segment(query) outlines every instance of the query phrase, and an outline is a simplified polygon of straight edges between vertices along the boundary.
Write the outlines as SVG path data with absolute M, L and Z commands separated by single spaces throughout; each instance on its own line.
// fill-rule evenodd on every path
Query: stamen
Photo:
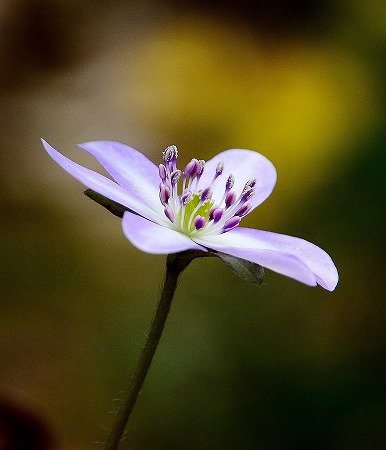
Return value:
M 223 215 L 224 211 L 222 208 L 217 208 L 212 212 L 211 217 L 213 220 L 214 225 L 215 224 L 218 223 L 221 219 Z
M 185 193 L 181 195 L 180 200 L 181 200 L 181 204 L 184 206 L 188 203 L 189 203 L 192 198 L 192 193 L 190 191 L 186 191 Z
M 197 176 L 198 178 L 201 177 L 202 174 L 204 170 L 205 165 L 205 161 L 204 160 L 200 160 L 198 161 L 199 165 L 199 170 L 197 172 Z
M 211 187 L 207 187 L 209 188 L 204 189 L 201 194 L 201 202 L 204 202 L 206 200 L 210 200 L 213 194 L 213 191 Z
M 173 171 L 170 176 L 170 179 L 172 186 L 176 185 L 180 179 L 181 175 L 182 175 L 181 171 L 177 169 L 178 170 Z
M 216 209 L 218 209 L 218 205 L 215 205 L 211 207 L 209 211 L 209 217 L 211 221 L 213 218 L 213 214 Z
M 199 162 L 198 160 L 194 158 L 189 162 L 185 168 L 184 173 L 184 177 L 192 177 L 196 175 L 200 168 Z
M 241 195 L 240 202 L 240 203 L 244 203 L 248 201 L 255 193 L 255 191 L 253 188 L 249 187 L 245 189 L 244 189 Z
M 194 225 L 197 231 L 205 227 L 206 223 L 206 219 L 203 217 L 199 215 L 194 219 Z
M 217 165 L 215 173 L 211 183 L 210 186 L 212 186 L 215 181 L 222 173 L 224 169 L 224 164 L 223 162 L 219 162 Z
M 222 173 L 224 169 L 224 164 L 223 162 L 219 162 L 217 166 L 215 175 L 215 179 L 222 174 Z
M 165 181 L 166 180 L 167 174 L 166 167 L 162 164 L 160 164 L 159 167 L 159 175 L 162 181 Z
M 237 227 L 244 216 L 252 209 L 252 205 L 248 202 L 255 192 L 256 179 L 252 178 L 245 184 L 242 190 L 237 196 L 233 189 L 235 182 L 234 174 L 230 174 L 227 178 L 223 195 L 219 203 L 218 198 L 212 200 L 213 194 L 212 184 L 222 175 L 224 170 L 224 164 L 221 160 L 217 165 L 211 183 L 204 189 L 197 189 L 205 167 L 205 161 L 193 158 L 185 167 L 183 172 L 177 168 L 177 147 L 173 145 L 166 148 L 163 153 L 164 164 L 158 166 L 159 176 L 161 180 L 159 194 L 160 201 L 164 208 L 164 213 L 176 229 L 188 235 L 199 233 L 201 235 L 225 233 Z M 182 186 L 177 187 L 182 176 Z
M 234 216 L 236 216 L 236 211 L 237 211 L 254 195 L 255 191 L 253 188 L 249 187 L 245 188 L 244 188 L 238 199 L 236 201 L 234 205 L 226 210 L 226 212 L 225 219 L 229 219 Z
M 222 229 L 222 233 L 228 232 L 229 231 L 237 227 L 239 224 L 241 220 L 241 218 L 237 216 L 234 216 L 226 221 Z
M 234 191 L 231 191 L 227 193 L 225 199 L 225 204 L 226 208 L 228 208 L 234 204 L 236 200 L 236 195 Z
M 161 184 L 160 187 L 160 195 L 159 193 L 161 203 L 164 205 L 166 205 L 171 195 L 171 192 L 168 186 Z
M 225 190 L 223 195 L 219 203 L 220 206 L 224 201 L 228 193 L 232 188 L 235 180 L 233 175 L 231 174 L 230 174 L 227 179 L 225 186 Z
M 192 193 L 190 191 L 186 191 L 181 195 L 180 200 L 182 209 L 180 221 L 180 227 L 183 228 L 183 226 L 185 218 L 185 214 L 186 210 L 185 206 L 191 201 L 192 197 Z
M 250 209 L 251 211 L 252 205 L 249 203 L 245 203 L 236 211 L 235 216 L 243 217 L 244 216 L 249 213 Z
M 173 223 L 174 223 L 174 219 L 175 219 L 174 215 L 171 209 L 167 207 L 165 207 L 164 212 L 166 217 Z
M 166 163 L 175 162 L 177 159 L 178 155 L 178 151 L 176 146 L 175 145 L 171 145 L 166 148 L 163 153 L 163 158 Z
M 257 181 L 256 178 L 251 178 L 245 185 L 244 189 L 248 187 L 254 188 L 256 184 Z
M 185 168 L 184 172 L 183 183 L 182 191 L 184 192 L 186 187 L 186 181 L 189 177 L 189 180 L 187 188 L 189 189 L 192 183 L 192 181 L 195 175 L 196 175 L 200 168 L 199 162 L 197 159 L 193 158 L 187 165 Z
M 234 185 L 235 180 L 233 174 L 230 174 L 228 177 L 226 184 L 226 192 L 230 191 Z

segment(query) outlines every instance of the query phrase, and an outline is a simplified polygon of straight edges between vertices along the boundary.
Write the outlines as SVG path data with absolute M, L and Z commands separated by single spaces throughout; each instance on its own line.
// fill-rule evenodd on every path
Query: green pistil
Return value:
M 181 227 L 183 231 L 189 233 L 195 230 L 194 222 L 194 218 L 199 215 L 209 221 L 209 211 L 215 203 L 206 199 L 200 206 L 201 198 L 201 194 L 197 193 L 194 193 L 191 200 L 184 207 L 185 210 L 182 214 L 183 208 L 181 208 L 178 214 L 179 220 L 181 224 L 181 219 L 183 213 L 183 220 Z M 194 213 L 193 217 L 190 216 Z

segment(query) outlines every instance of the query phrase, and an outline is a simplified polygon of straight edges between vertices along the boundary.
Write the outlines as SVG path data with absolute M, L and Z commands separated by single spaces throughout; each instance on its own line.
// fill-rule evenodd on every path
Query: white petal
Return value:
M 124 189 L 130 193 L 140 201 L 161 214 L 163 210 L 158 194 L 160 181 L 158 173 L 158 167 L 142 153 L 128 145 L 112 141 L 95 141 L 81 144 L 78 146 L 93 155 Z
M 197 244 L 183 234 L 161 225 L 159 225 L 141 217 L 133 214 L 129 212 L 125 212 L 122 223 L 124 233 L 131 243 L 138 248 L 143 251 L 154 254 L 169 254 L 191 249 L 206 251 L 206 249 Z
M 224 192 L 226 180 L 230 174 L 233 174 L 235 179 L 233 190 L 239 195 L 247 182 L 252 178 L 256 178 L 255 195 L 248 201 L 252 206 L 252 210 L 263 202 L 271 193 L 276 183 L 277 175 L 274 165 L 264 156 L 254 151 L 241 149 L 230 149 L 218 154 L 213 158 L 206 162 L 204 171 L 199 183 L 198 187 L 203 189 L 209 185 L 212 180 L 219 162 L 224 162 L 223 174 L 213 183 L 213 200 L 220 200 Z
M 156 211 L 144 200 L 142 195 L 138 196 L 135 190 L 130 191 L 125 189 L 121 186 L 113 181 L 98 173 L 84 167 L 67 158 L 52 147 L 46 141 L 42 140 L 43 145 L 48 153 L 62 168 L 87 187 L 125 206 L 143 216 L 158 222 L 166 222 L 162 212 Z
M 302 239 L 270 232 L 239 227 L 227 233 L 195 239 L 199 244 L 252 261 L 261 265 L 310 285 L 319 284 L 326 289 L 331 291 L 335 289 L 339 278 L 337 270 L 329 255 L 317 246 Z

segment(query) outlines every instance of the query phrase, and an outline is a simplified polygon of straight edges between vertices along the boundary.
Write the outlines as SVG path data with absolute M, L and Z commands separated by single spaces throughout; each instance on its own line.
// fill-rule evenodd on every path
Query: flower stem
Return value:
M 130 416 L 146 376 L 159 342 L 165 325 L 179 276 L 186 266 L 197 256 L 197 252 L 183 252 L 168 255 L 166 263 L 166 276 L 159 303 L 143 348 L 139 360 L 130 380 L 130 382 L 119 409 L 105 446 L 105 450 L 117 450 Z

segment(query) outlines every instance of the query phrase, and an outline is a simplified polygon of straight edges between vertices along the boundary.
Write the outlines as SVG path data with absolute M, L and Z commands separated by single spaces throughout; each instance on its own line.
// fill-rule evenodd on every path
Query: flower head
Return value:
M 115 181 L 77 164 L 58 152 L 46 142 L 42 141 L 45 148 L 52 158 L 68 172 L 89 188 L 126 208 L 122 221 L 124 234 L 138 249 L 155 254 L 170 254 L 187 250 L 214 251 L 252 262 L 312 286 L 319 284 L 327 290 L 335 289 L 338 279 L 337 269 L 328 254 L 318 247 L 302 239 L 270 232 L 240 227 L 241 220 L 270 195 L 276 182 L 276 170 L 272 163 L 262 155 L 251 150 L 235 149 L 224 151 L 208 161 L 193 159 L 182 170 L 177 167 L 178 151 L 175 145 L 167 147 L 163 153 L 163 161 L 158 167 L 140 152 L 124 144 L 108 141 L 89 142 L 78 146 L 94 156 L 110 174 Z

